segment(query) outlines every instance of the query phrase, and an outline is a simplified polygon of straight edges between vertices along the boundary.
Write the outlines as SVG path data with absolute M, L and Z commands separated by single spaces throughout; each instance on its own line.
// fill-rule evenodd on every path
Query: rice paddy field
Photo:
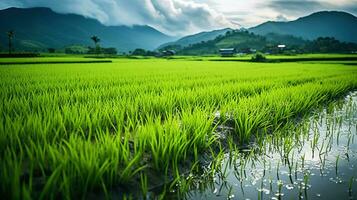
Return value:
M 357 184 L 356 108 L 357 70 L 355 62 L 311 62 L 267 63 L 199 61 L 180 59 L 110 59 L 111 63 L 51 63 L 47 60 L 60 58 L 37 58 L 36 62 L 43 60 L 46 64 L 16 64 L 16 59 L 11 59 L 12 64 L 0 65 L 0 181 L 0 193 L 3 199 L 283 199 L 336 199 L 333 194 L 342 199 L 356 198 Z M 335 193 L 331 194 L 323 188 L 335 188 Z M 86 58 L 73 58 L 79 61 Z

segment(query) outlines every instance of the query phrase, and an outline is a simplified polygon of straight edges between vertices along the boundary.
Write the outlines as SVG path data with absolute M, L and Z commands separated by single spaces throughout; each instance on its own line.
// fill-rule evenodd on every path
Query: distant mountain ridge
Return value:
M 101 40 L 101 45 L 108 47 L 115 47 L 118 51 L 123 52 L 131 51 L 136 48 L 154 49 L 164 42 L 168 42 L 174 40 L 174 38 L 166 35 L 149 26 L 106 26 L 94 19 L 84 17 L 80 15 L 72 14 L 60 14 L 55 12 L 48 8 L 37 7 L 39 8 L 11 8 L 0 10 L 0 38 L 1 46 L 7 46 L 7 39 L 6 32 L 13 29 L 15 33 L 14 41 L 15 45 L 15 49 L 27 49 L 31 50 L 51 48 L 63 48 L 64 46 L 76 44 L 87 45 L 93 45 L 90 39 L 91 35 L 97 35 Z
M 172 42 L 166 43 L 160 46 L 159 49 L 164 48 L 168 46 L 176 46 L 178 45 L 184 48 L 190 45 L 211 40 L 215 39 L 217 36 L 224 35 L 226 32 L 234 30 L 230 28 L 226 28 L 224 29 L 216 30 L 212 31 L 202 32 L 195 34 L 186 36 L 174 42 Z
M 322 11 L 289 22 L 277 22 L 269 21 L 252 28 L 245 29 L 257 35 L 265 36 L 266 40 L 271 42 L 275 42 L 279 41 L 285 44 L 294 45 L 305 43 L 304 40 L 314 40 L 320 37 L 333 37 L 344 42 L 352 42 L 357 43 L 357 17 L 345 12 L 331 11 Z M 192 35 L 186 36 L 174 42 L 170 42 L 162 45 L 158 48 L 163 49 L 174 49 L 178 50 L 187 49 L 197 49 L 199 43 L 213 40 L 220 36 L 224 36 L 229 31 L 233 31 L 233 29 L 227 28 L 226 29 L 216 30 L 208 32 L 203 32 Z M 241 38 L 236 38 L 236 40 L 232 38 L 228 39 L 223 46 L 227 47 L 231 46 L 235 46 L 239 43 L 242 44 Z M 250 44 L 254 46 L 258 46 L 252 43 Z M 192 48 L 189 48 L 189 46 L 196 46 Z M 200 46 L 206 46 L 204 44 Z
M 321 12 L 317 12 L 305 17 L 302 17 L 296 20 L 287 22 L 274 22 L 270 21 L 249 29 L 253 33 L 261 35 L 265 35 L 269 33 L 275 33 L 285 35 L 291 35 L 304 38 L 304 39 L 313 40 L 319 37 L 333 37 L 341 41 L 348 42 L 352 42 L 357 43 L 357 17 L 351 14 L 345 12 L 333 11 L 323 11 Z

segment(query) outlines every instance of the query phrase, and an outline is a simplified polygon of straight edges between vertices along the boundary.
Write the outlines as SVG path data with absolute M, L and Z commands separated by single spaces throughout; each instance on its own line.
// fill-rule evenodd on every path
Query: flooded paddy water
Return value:
M 357 91 L 349 95 L 343 100 L 328 105 L 316 111 L 307 119 L 297 125 L 270 135 L 255 143 L 249 148 L 244 150 L 231 150 L 227 153 L 218 155 L 216 159 L 201 169 L 201 173 L 192 173 L 176 183 L 175 189 L 171 189 L 165 198 L 192 199 L 278 199 L 357 199 Z

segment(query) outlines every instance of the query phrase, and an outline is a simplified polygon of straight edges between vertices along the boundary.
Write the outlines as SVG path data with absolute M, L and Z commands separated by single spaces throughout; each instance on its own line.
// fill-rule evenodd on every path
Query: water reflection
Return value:
M 177 184 L 177 188 L 172 191 L 170 198 L 195 199 L 332 199 L 357 199 L 357 145 L 356 141 L 357 117 L 357 91 L 347 96 L 343 103 L 337 103 L 328 106 L 323 110 L 316 112 L 307 122 L 292 129 L 280 131 L 272 136 L 264 137 L 264 140 L 245 151 L 233 151 L 220 155 L 209 165 L 203 169 L 204 173 L 200 175 L 191 174 Z

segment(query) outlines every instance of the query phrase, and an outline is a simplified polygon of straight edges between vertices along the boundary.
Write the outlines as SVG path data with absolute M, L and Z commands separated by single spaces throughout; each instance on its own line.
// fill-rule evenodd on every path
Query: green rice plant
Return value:
M 2 161 L 1 163 L 0 161 L 0 171 L 1 169 L 0 177 L 2 181 L 1 188 L 1 193 L 5 195 L 4 198 L 13 199 L 20 199 L 22 198 L 21 191 L 21 184 L 20 179 L 22 172 L 22 155 L 17 155 L 14 151 L 13 153 L 10 149 L 6 149 L 4 153 L 7 159 L 6 162 Z
M 301 170 L 304 170 L 305 160 L 305 153 L 302 157 L 301 155 Z
M 337 177 L 338 174 L 338 165 L 340 156 L 339 155 L 336 157 L 335 168 L 335 173 Z
M 349 194 L 351 198 L 352 196 L 352 186 L 354 181 L 354 177 L 351 177 L 349 181 L 349 185 L 348 183 L 349 188 L 348 191 L 349 189 Z
M 307 189 L 308 191 L 308 184 L 310 177 L 309 178 L 310 174 L 306 172 L 304 174 L 304 190 L 305 198 L 308 198 Z
M 148 190 L 148 186 L 147 175 L 146 174 L 142 174 L 140 175 L 141 179 L 140 179 L 142 194 L 143 194 L 143 198 L 146 199 L 147 197 Z

